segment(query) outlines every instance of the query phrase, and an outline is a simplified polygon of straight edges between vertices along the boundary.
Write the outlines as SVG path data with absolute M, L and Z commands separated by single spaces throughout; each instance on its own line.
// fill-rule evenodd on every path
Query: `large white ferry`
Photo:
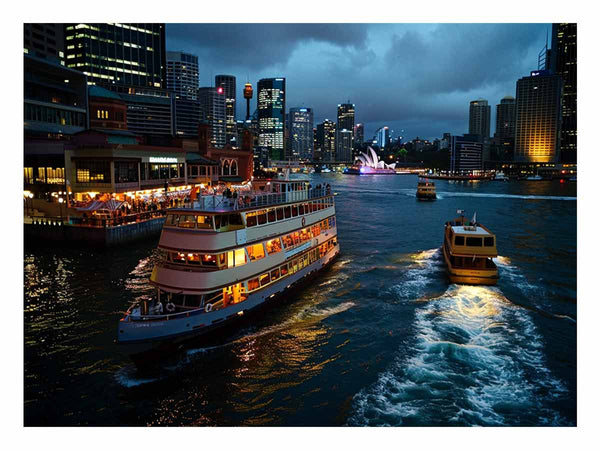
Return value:
M 155 265 L 149 282 L 156 287 L 156 298 L 141 300 L 131 306 L 120 321 L 118 328 L 118 342 L 127 345 L 130 354 L 134 356 L 199 335 L 232 322 L 268 300 L 275 299 L 294 284 L 328 265 L 339 254 L 334 201 L 329 185 L 311 188 L 308 181 L 275 179 L 252 183 L 252 191 L 233 200 L 214 196 L 200 196 L 190 208 L 169 209 L 158 246 L 162 259 Z

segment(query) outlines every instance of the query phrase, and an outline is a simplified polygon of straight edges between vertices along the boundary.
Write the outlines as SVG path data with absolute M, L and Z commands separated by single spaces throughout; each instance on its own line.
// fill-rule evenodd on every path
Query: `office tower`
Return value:
M 390 136 L 389 131 L 389 127 L 386 126 L 378 128 L 375 134 L 375 139 L 374 139 L 376 144 L 379 148 L 384 149 L 389 144 Z
M 244 89 L 244 98 L 246 99 L 247 107 L 246 117 L 246 121 L 250 120 L 250 102 L 253 96 L 253 91 L 252 86 L 250 83 L 246 83 Z
M 515 132 L 516 99 L 511 96 L 505 96 L 497 106 L 495 137 L 499 139 L 510 139 L 514 138 Z
M 177 98 L 197 99 L 199 84 L 199 75 L 198 56 L 182 52 L 167 51 L 167 81 L 166 86 L 168 90 L 174 93 Z
M 469 134 L 475 135 L 479 135 L 482 141 L 490 138 L 490 125 L 491 109 L 486 99 L 478 99 L 470 102 L 469 119 Z
M 562 118 L 560 142 L 561 152 L 561 161 L 572 163 L 577 161 L 577 47 L 576 43 L 577 33 L 577 23 L 561 23 L 552 25 L 551 62 L 550 67 L 552 72 L 560 76 L 563 82 L 563 90 L 561 102 L 562 106 Z
M 61 65 L 65 65 L 64 25 L 57 23 L 24 23 L 24 47 L 25 53 L 40 58 L 46 59 L 60 63 Z
M 225 110 L 226 122 L 225 127 L 226 139 L 226 143 L 234 145 L 241 146 L 241 142 L 237 143 L 236 122 L 236 77 L 231 75 L 215 75 L 215 87 L 222 88 L 225 99 Z
M 533 71 L 529 77 L 524 77 L 517 81 L 516 111 L 515 148 L 515 161 L 536 163 L 541 162 L 558 162 L 560 153 L 560 131 L 562 78 L 558 75 L 554 75 L 548 71 Z
M 322 159 L 323 162 L 333 162 L 335 157 L 336 145 L 336 124 L 332 121 L 326 119 L 324 122 L 317 125 L 317 146 L 321 149 Z
M 285 78 L 267 78 L 259 80 L 258 85 L 257 103 L 259 127 L 259 146 L 268 148 L 269 153 L 270 160 L 284 160 L 285 114 Z
M 362 144 L 364 140 L 364 127 L 362 123 L 361 123 L 354 125 L 354 142 L 358 144 Z
M 174 94 L 175 98 L 174 102 L 175 108 L 174 114 L 175 122 L 174 127 L 176 136 L 189 137 L 198 135 L 198 126 L 200 118 L 200 110 L 198 98 L 199 79 L 198 62 L 198 57 L 194 55 L 182 52 L 174 52 L 168 51 L 167 56 L 167 89 Z
M 225 114 L 225 96 L 223 90 L 215 87 L 203 87 L 198 89 L 198 98 L 200 106 L 200 121 L 210 125 L 212 135 L 210 141 L 213 146 L 219 148 L 224 147 L 226 143 L 225 130 L 226 119 Z
M 451 149 L 450 156 L 450 172 L 467 172 L 483 169 L 483 145 L 478 134 L 472 135 L 469 134 L 461 136 L 452 136 L 450 145 Z
M 165 24 L 147 23 L 125 24 L 118 23 L 108 24 L 80 24 L 65 24 L 66 66 L 86 73 L 89 84 L 118 85 L 124 86 L 166 88 Z
M 119 94 L 127 106 L 127 126 L 128 130 L 141 135 L 152 136 L 161 136 L 165 137 L 174 135 L 174 124 L 175 98 L 165 89 L 158 89 L 128 88 Z M 109 88 L 109 86 L 103 86 Z
M 353 131 L 348 129 L 342 129 L 337 131 L 336 146 L 336 162 L 348 163 L 352 161 L 352 151 L 353 135 Z
M 347 103 L 338 105 L 337 110 L 337 129 L 340 130 L 344 129 L 352 131 L 352 138 L 354 139 L 353 131 L 354 131 L 355 108 L 354 104 Z
M 290 144 L 289 152 L 292 158 L 299 158 L 304 160 L 308 160 L 312 159 L 314 150 L 313 145 L 313 113 L 312 108 L 300 108 L 290 108 L 288 119 L 288 124 Z

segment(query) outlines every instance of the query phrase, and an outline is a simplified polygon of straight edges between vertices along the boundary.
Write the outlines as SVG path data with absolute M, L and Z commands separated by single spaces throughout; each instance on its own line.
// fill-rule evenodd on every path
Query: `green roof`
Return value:
M 88 93 L 89 97 L 107 98 L 117 100 L 122 100 L 120 96 L 116 93 L 100 87 L 95 85 L 90 85 Z

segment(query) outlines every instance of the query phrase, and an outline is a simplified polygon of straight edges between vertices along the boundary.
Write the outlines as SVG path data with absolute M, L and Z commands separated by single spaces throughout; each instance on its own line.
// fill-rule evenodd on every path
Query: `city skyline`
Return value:
M 255 89 L 259 78 L 283 77 L 287 79 L 287 103 L 314 109 L 315 124 L 327 119 L 335 121 L 337 105 L 348 101 L 356 105 L 356 121 L 365 124 L 365 138 L 370 138 L 380 126 L 389 126 L 394 138 L 404 134 L 404 141 L 419 137 L 432 140 L 446 132 L 461 134 L 467 132 L 470 101 L 477 98 L 487 99 L 490 105 L 497 105 L 503 97 L 515 95 L 516 81 L 536 68 L 538 52 L 545 42 L 546 32 L 552 30 L 550 24 L 251 24 L 166 24 L 166 38 L 168 51 L 185 51 L 199 55 L 200 84 L 207 84 L 216 73 L 229 73 L 239 78 L 237 96 L 242 97 L 243 82 L 249 81 Z M 237 117 L 245 117 L 245 105 L 237 103 Z M 495 131 L 496 111 L 492 107 L 491 134 Z M 247 42 L 248 53 L 239 47 L 239 41 Z M 314 69 L 314 59 L 320 59 L 319 70 Z M 378 69 L 382 63 L 386 69 L 384 76 Z M 256 99 L 252 100 L 251 111 L 256 110 Z M 404 59 L 412 63 L 406 66 Z

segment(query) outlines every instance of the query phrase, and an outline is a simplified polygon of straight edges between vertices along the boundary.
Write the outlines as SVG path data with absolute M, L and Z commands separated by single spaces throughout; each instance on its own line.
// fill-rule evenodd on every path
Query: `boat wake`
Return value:
M 412 301 L 416 298 L 426 296 L 428 289 L 434 282 L 438 282 L 443 279 L 444 267 L 444 263 L 442 253 L 440 248 L 435 248 L 408 255 L 395 261 L 405 265 L 402 275 L 401 282 L 395 285 L 391 289 L 394 297 L 402 301 Z
M 135 366 L 132 364 L 130 364 L 124 367 L 123 367 L 116 372 L 114 376 L 116 381 L 122 386 L 127 388 L 131 388 L 151 383 L 158 381 L 162 379 L 161 377 L 140 377 Z
M 514 306 L 497 287 L 462 286 L 452 285 L 442 295 L 425 301 L 415 311 L 414 342 L 408 352 L 400 352 L 396 359 L 386 371 L 380 374 L 376 382 L 355 395 L 348 424 L 353 426 L 404 425 L 570 425 L 552 405 L 564 399 L 568 393 L 563 383 L 555 378 L 545 364 L 542 340 L 526 309 Z M 397 293 L 402 293 L 401 286 L 397 286 Z

